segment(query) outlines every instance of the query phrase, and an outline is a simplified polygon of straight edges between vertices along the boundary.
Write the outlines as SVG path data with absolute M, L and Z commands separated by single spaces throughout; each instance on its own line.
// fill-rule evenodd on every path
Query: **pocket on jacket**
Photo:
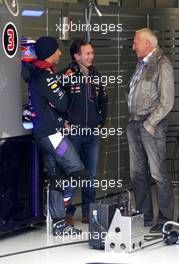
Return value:
M 157 90 L 157 86 L 156 82 L 152 80 L 148 81 L 147 80 L 143 80 L 141 85 L 140 88 L 140 101 L 144 103 L 142 103 L 144 109 L 148 110 L 155 102 L 158 98 L 159 96 Z

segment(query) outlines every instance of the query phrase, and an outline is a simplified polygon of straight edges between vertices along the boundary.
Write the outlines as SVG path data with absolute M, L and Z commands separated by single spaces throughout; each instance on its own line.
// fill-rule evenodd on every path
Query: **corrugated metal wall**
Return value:
M 119 0 L 120 6 L 126 8 L 131 8 L 131 7 L 135 8 L 139 7 L 140 8 L 166 8 L 175 7 L 179 7 L 179 1 L 177 0 L 132 0 L 134 1 L 128 0 Z

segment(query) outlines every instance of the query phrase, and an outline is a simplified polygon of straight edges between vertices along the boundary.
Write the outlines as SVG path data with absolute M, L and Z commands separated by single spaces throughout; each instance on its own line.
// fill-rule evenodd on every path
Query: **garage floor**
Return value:
M 76 223 L 77 227 L 82 229 L 84 235 L 79 238 L 75 236 L 73 239 L 57 237 L 52 236 L 51 232 L 47 233 L 46 226 L 37 226 L 27 230 L 23 230 L 19 233 L 11 234 L 7 237 L 0 238 L 0 264 L 70 264 L 103 263 L 109 264 L 114 263 L 123 264 L 145 264 L 152 263 L 169 264 L 167 263 L 175 264 L 179 264 L 179 245 L 167 246 L 159 239 L 145 244 L 146 246 L 153 242 L 155 244 L 133 253 L 106 253 L 102 250 L 96 250 L 92 249 L 88 246 L 87 239 L 88 225 L 81 224 L 80 219 L 80 210 L 77 210 Z M 176 204 L 175 212 L 178 214 L 178 197 L 177 192 L 175 192 Z M 145 226 L 146 235 L 148 234 L 149 228 Z
M 87 242 L 78 244 L 70 245 L 65 245 L 61 246 L 60 239 L 51 236 L 46 236 L 42 230 L 40 231 L 42 232 L 36 231 L 17 236 L 13 238 L 9 238 L 6 244 L 4 240 L 0 242 L 1 246 L 1 255 L 11 253 L 17 251 L 21 251 L 29 249 L 38 248 L 45 246 L 55 246 L 48 249 L 38 250 L 27 253 L 23 253 L 1 258 L 0 259 L 0 264 L 58 264 L 60 263 L 65 264 L 69 264 L 104 263 L 139 264 L 148 264 L 155 263 L 166 264 L 170 263 L 174 264 L 178 264 L 179 256 L 179 245 L 167 246 L 162 242 L 156 244 L 139 251 L 130 254 L 124 253 L 107 253 L 98 250 L 90 249 Z

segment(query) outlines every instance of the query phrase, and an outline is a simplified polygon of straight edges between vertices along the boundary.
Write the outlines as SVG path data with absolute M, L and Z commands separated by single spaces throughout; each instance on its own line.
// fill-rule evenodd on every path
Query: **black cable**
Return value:
M 64 244 L 60 244 L 56 245 L 48 246 L 34 249 L 21 251 L 7 254 L 1 255 L 0 254 L 0 258 L 3 258 L 17 255 L 22 254 L 33 252 L 42 250 L 54 248 L 63 246 L 72 245 L 84 243 L 86 243 L 89 241 L 87 240 L 84 241 L 72 242 Z
M 144 240 L 147 242 L 149 242 L 157 239 L 162 238 L 162 235 L 144 235 Z
M 143 249 L 156 244 L 163 242 L 163 238 L 162 240 L 160 240 L 154 243 L 152 243 L 148 245 L 141 247 L 141 249 Z

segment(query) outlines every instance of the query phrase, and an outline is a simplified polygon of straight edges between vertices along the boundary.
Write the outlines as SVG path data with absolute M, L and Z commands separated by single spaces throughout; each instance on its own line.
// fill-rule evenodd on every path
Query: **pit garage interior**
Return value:
M 105 127 L 115 129 L 122 128 L 122 135 L 117 135 L 106 136 L 105 131 L 100 140 L 100 154 L 97 171 L 97 178 L 104 184 L 96 187 L 96 198 L 99 202 L 108 194 L 114 197 L 124 190 L 130 190 L 131 204 L 135 208 L 133 193 L 129 173 L 129 154 L 126 130 L 128 121 L 127 88 L 129 80 L 135 69 L 137 58 L 132 48 L 132 44 L 135 31 L 141 28 L 148 27 L 155 31 L 159 40 L 159 45 L 170 59 L 174 68 L 175 84 L 175 101 L 174 106 L 168 117 L 169 125 L 167 136 L 167 153 L 166 162 L 173 186 L 175 200 L 174 221 L 179 221 L 179 1 L 175 0 L 107 0 L 89 1 L 73 0 L 69 1 L 51 0 L 43 0 L 35 1 L 31 0 L 7 1 L 0 0 L 0 29 L 1 35 L 0 54 L 1 58 L 0 71 L 0 263 L 4 264 L 39 263 L 45 264 L 52 263 L 74 264 L 101 263 L 135 264 L 146 263 L 178 263 L 179 255 L 179 243 L 168 247 L 164 242 L 161 235 L 149 237 L 149 227 L 144 227 L 144 232 L 147 237 L 141 249 L 130 252 L 107 252 L 89 247 L 87 235 L 71 238 L 54 237 L 51 232 L 51 225 L 47 220 L 47 188 L 44 182 L 44 170 L 41 153 L 30 129 L 24 129 L 22 122 L 22 109 L 28 102 L 28 89 L 27 84 L 21 80 L 21 37 L 26 36 L 36 40 L 41 36 L 54 36 L 59 43 L 62 54 L 58 69 L 64 69 L 70 62 L 69 48 L 73 39 L 85 37 L 87 33 L 80 30 L 71 30 L 64 36 L 59 30 L 59 25 L 66 17 L 76 24 L 85 23 L 84 10 L 89 2 L 94 2 L 103 16 L 98 16 L 94 7 L 92 12 L 91 23 L 100 25 L 105 24 L 121 25 L 121 31 L 106 32 L 104 27 L 100 27 L 100 31 L 91 30 L 91 42 L 94 49 L 95 57 L 94 63 L 98 70 L 105 76 L 114 76 L 115 81 L 106 84 L 108 98 L 108 112 Z M 4 50 L 3 34 L 9 22 L 14 24 L 17 32 L 17 49 L 14 56 L 7 54 Z M 75 225 L 82 230 L 84 234 L 88 233 L 88 225 L 81 223 L 81 194 L 79 188 L 75 194 L 73 202 L 76 206 Z M 10 215 L 8 211 L 8 204 L 4 195 L 4 189 L 14 199 Z M 42 11 L 40 16 L 26 16 L 22 14 L 25 10 Z M 154 208 L 157 212 L 155 183 L 151 180 Z M 121 183 L 120 188 L 107 186 L 110 179 Z

